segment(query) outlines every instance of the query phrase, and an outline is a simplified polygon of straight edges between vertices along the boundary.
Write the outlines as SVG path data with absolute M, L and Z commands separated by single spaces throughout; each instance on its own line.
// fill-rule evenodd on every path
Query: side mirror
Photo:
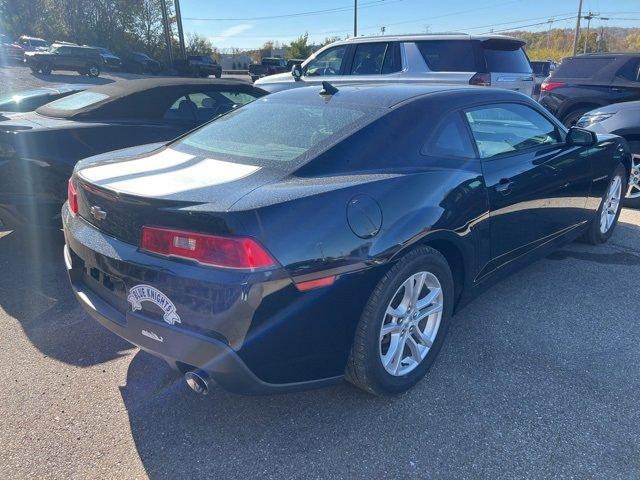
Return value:
M 291 74 L 294 78 L 296 81 L 301 79 L 303 72 L 301 65 L 297 64 L 294 64 L 291 69 Z
M 574 146 L 591 146 L 597 143 L 597 137 L 595 132 L 585 129 L 577 127 L 571 127 L 568 132 L 567 137 L 567 144 Z

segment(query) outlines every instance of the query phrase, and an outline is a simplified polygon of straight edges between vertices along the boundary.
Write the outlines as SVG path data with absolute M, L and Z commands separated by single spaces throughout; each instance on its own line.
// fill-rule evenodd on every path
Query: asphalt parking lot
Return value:
M 92 84 L 99 85 L 109 83 L 119 79 L 124 79 L 145 78 L 145 75 L 140 75 L 115 71 L 103 71 L 99 77 L 95 78 L 80 75 L 75 72 L 58 71 L 49 75 L 33 74 L 30 69 L 21 65 L 12 64 L 0 66 L 0 95 L 4 95 L 23 90 L 54 84 L 66 83 L 81 84 Z M 241 79 L 249 81 L 250 79 L 248 75 L 223 75 L 223 78 L 230 78 Z
M 640 477 L 640 330 L 637 285 L 640 274 L 640 211 L 625 210 L 610 243 L 596 247 L 575 243 L 526 268 L 478 298 L 455 316 L 448 338 L 430 373 L 410 392 L 395 398 L 374 398 L 345 383 L 326 389 L 277 396 L 243 397 L 216 390 L 206 397 L 197 396 L 161 361 L 129 345 L 94 322 L 80 309 L 69 288 L 62 258 L 63 241 L 60 232 L 24 231 L 0 233 L 0 478 L 381 478 L 476 479 L 588 478 L 627 479 Z M 0 94 L 46 83 L 88 79 L 77 75 L 34 76 L 24 67 L 0 68 Z M 110 81 L 121 74 L 101 76 L 97 81 Z
M 321 390 L 269 397 L 242 397 L 216 390 L 206 397 L 197 396 L 162 362 L 136 349 L 96 324 L 80 310 L 68 287 L 61 255 L 62 241 L 60 234 L 4 233 L 0 241 L 0 414 L 0 478 L 204 478 L 372 478 L 405 476 L 423 478 L 637 478 L 640 474 L 640 357 L 637 286 L 640 269 L 640 211 L 625 210 L 615 235 L 608 245 L 596 247 L 575 243 L 509 278 L 473 302 L 457 315 L 442 352 L 430 373 L 415 389 L 397 398 L 373 398 L 345 384 Z

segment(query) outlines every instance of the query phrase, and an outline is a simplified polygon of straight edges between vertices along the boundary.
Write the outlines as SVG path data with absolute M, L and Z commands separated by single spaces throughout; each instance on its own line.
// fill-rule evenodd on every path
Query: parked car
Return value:
M 249 65 L 248 70 L 252 81 L 254 82 L 260 78 L 284 72 L 290 71 L 291 67 L 287 68 L 288 62 L 284 58 L 266 57 L 261 59 L 260 63 L 253 64 Z
M 343 378 L 373 394 L 394 394 L 408 389 L 423 377 L 441 348 L 454 311 L 489 284 L 581 235 L 592 244 L 604 242 L 612 235 L 620 211 L 619 201 L 630 163 L 626 140 L 573 127 L 570 131 L 533 100 L 509 90 L 411 84 L 334 86 L 325 82 L 324 86 L 294 89 L 270 95 L 212 122 L 167 145 L 133 149 L 85 160 L 74 169 L 64 210 L 65 260 L 73 289 L 84 309 L 109 330 L 165 360 L 184 373 L 190 387 L 205 394 L 212 380 L 226 389 L 242 393 L 268 393 L 325 385 Z
M 24 56 L 24 51 L 21 46 L 11 42 L 8 38 L 3 38 L 0 44 L 0 63 L 22 63 Z
M 288 59 L 286 63 L 286 71 L 291 71 L 294 65 L 300 65 L 305 62 L 303 61 L 306 59 Z
M 199 77 L 215 76 L 217 78 L 221 78 L 222 74 L 222 67 L 214 60 L 210 57 L 205 55 L 189 55 L 186 60 L 176 61 L 175 65 L 179 73 Z
M 614 103 L 636 100 L 640 100 L 640 53 L 606 54 L 581 55 L 564 59 L 560 65 L 541 86 L 540 103 L 559 119 L 567 126 L 572 126 L 587 112 L 598 107 Z
M 10 120 L 0 122 L 0 221 L 15 228 L 26 225 L 59 226 L 61 205 L 66 197 L 66 182 L 78 160 L 99 153 L 147 143 L 168 141 L 214 118 L 267 93 L 245 82 L 178 78 L 161 78 L 117 81 L 65 97 L 38 108 L 35 112 L 12 116 Z
M 143 74 L 151 74 L 155 75 L 160 73 L 162 69 L 162 64 L 143 53 L 139 52 L 133 52 L 122 59 L 124 70 L 132 73 Z
M 632 155 L 632 164 L 625 202 L 627 206 L 634 208 L 640 208 L 640 101 L 633 101 L 613 104 L 598 108 L 584 114 L 577 122 L 577 126 L 595 131 L 597 133 L 610 133 L 624 137 L 628 141 Z
M 530 63 L 533 71 L 535 86 L 534 84 L 533 98 L 537 100 L 540 96 L 541 85 L 544 80 L 557 68 L 556 62 L 549 60 L 545 61 L 531 61 Z
M 99 77 L 103 64 L 102 58 L 98 50 L 88 47 L 60 44 L 53 44 L 48 51 L 25 52 L 25 64 L 30 67 L 33 73 L 40 72 L 45 75 L 49 75 L 53 70 L 71 70 L 76 71 L 81 75 L 87 75 L 91 77 Z
M 47 87 L 42 87 L 18 92 L 0 97 L 0 120 L 7 119 L 2 117 L 2 113 L 30 112 L 45 104 L 57 99 L 82 91 L 88 88 L 94 87 L 94 85 L 80 84 L 60 84 Z
M 272 92 L 294 87 L 316 84 L 328 79 L 334 84 L 349 82 L 395 82 L 440 83 L 503 87 L 531 95 L 533 90 L 533 74 L 527 57 L 523 49 L 524 42 L 514 38 L 502 36 L 474 36 L 461 34 L 431 35 L 419 35 L 368 37 L 355 37 L 325 46 L 289 73 L 274 75 L 257 80 L 256 84 Z
M 103 61 L 103 65 L 107 68 L 114 69 L 120 69 L 122 66 L 122 62 L 121 58 L 116 55 L 108 49 L 103 47 L 92 47 L 99 51 Z
M 24 35 L 18 38 L 17 44 L 26 52 L 37 51 L 45 51 L 49 49 L 49 43 L 42 38 L 34 37 Z

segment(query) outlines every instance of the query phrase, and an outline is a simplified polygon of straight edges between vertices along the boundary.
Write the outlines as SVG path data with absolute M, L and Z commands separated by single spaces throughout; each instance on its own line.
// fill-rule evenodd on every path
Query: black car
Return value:
M 46 51 L 40 51 L 24 52 L 24 58 L 25 64 L 30 67 L 33 73 L 41 72 L 43 74 L 48 75 L 54 70 L 69 70 L 76 71 L 82 75 L 88 75 L 92 77 L 99 77 L 103 66 L 103 60 L 98 50 L 94 48 L 74 45 L 62 44 L 54 44 Z
M 595 109 L 583 115 L 577 122 L 577 126 L 595 131 L 597 133 L 610 133 L 624 137 L 628 141 L 632 155 L 632 165 L 628 188 L 626 194 L 626 205 L 635 208 L 640 208 L 640 101 L 633 101 L 613 104 Z
M 69 181 L 69 201 L 63 208 L 66 263 L 73 289 L 82 306 L 104 326 L 129 341 L 161 357 L 185 374 L 190 387 L 206 393 L 210 378 L 227 389 L 244 393 L 266 393 L 325 385 L 343 378 L 374 394 L 398 393 L 411 387 L 424 375 L 441 347 L 455 310 L 484 288 L 519 267 L 580 236 L 595 244 L 607 241 L 617 223 L 621 188 L 626 182 L 630 159 L 626 140 L 577 128 L 568 131 L 532 99 L 504 89 L 408 84 L 336 87 L 325 82 L 322 89 L 312 86 L 275 93 L 243 107 L 167 145 L 137 148 L 82 161 Z
M 636 100 L 640 99 L 640 54 L 625 54 L 595 54 L 581 55 L 564 59 L 560 65 L 541 86 L 540 103 L 559 119 L 567 126 L 573 126 L 583 114 L 598 107 L 614 103 Z
M 221 78 L 222 74 L 222 67 L 210 57 L 205 55 L 189 55 L 186 60 L 176 61 L 175 65 L 178 71 L 182 74 L 186 74 L 198 77 L 203 77 L 214 76 L 217 78 Z
M 133 73 L 142 74 L 150 74 L 157 75 L 162 71 L 162 67 L 161 63 L 145 54 L 140 52 L 134 52 L 122 58 L 122 66 L 123 70 Z
M 60 84 L 47 87 L 42 87 L 18 92 L 0 97 L 0 115 L 3 113 L 28 112 L 33 111 L 39 107 L 54 100 L 82 91 L 95 86 L 87 84 Z M 0 120 L 4 119 L 0 116 Z
M 120 69 L 122 66 L 122 60 L 116 55 L 108 49 L 103 47 L 92 47 L 99 51 L 103 61 L 105 67 L 111 69 Z
M 245 82 L 178 78 L 162 78 L 118 81 L 74 94 L 47 104 L 30 113 L 11 116 L 10 120 L 0 121 L 0 221 L 11 226 L 29 225 L 60 226 L 60 208 L 66 197 L 66 182 L 78 160 L 99 153 L 154 142 L 166 142 L 222 114 L 262 96 L 266 93 Z

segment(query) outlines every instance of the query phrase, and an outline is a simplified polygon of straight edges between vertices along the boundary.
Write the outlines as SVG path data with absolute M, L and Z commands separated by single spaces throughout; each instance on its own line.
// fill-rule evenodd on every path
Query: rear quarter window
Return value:
M 565 59 L 555 71 L 553 77 L 554 78 L 591 78 L 599 71 L 611 63 L 614 59 L 612 57 L 606 58 L 581 57 L 575 58 Z
M 463 40 L 432 40 L 415 42 L 428 67 L 432 71 L 455 72 L 477 72 L 478 70 L 474 46 L 471 41 Z

